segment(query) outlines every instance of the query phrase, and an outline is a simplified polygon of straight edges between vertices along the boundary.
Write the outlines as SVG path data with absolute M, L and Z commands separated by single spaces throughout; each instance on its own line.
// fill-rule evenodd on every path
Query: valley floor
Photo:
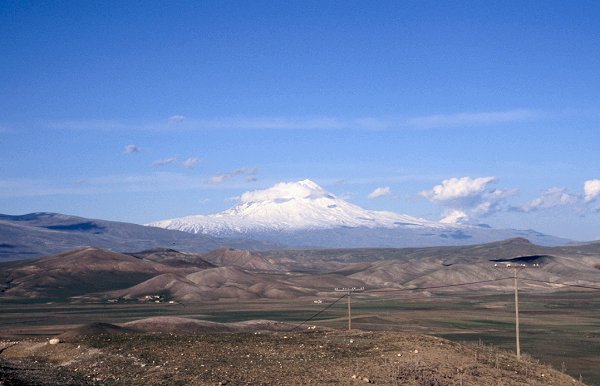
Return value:
M 19 360 L 19 347 L 9 347 L 11 342 L 20 342 L 21 351 L 31 353 L 22 357 L 39 361 L 25 367 L 34 370 L 48 361 L 54 363 L 53 354 L 44 360 L 44 350 L 64 350 L 66 357 L 57 361 L 70 364 L 58 369 L 69 370 L 68 374 L 57 374 L 54 378 L 101 379 L 103 384 L 163 383 L 168 384 L 216 384 L 226 380 L 231 384 L 288 384 L 315 384 L 329 381 L 333 384 L 355 384 L 352 375 L 365 376 L 382 384 L 412 384 L 405 380 L 421 377 L 451 377 L 436 385 L 457 385 L 462 376 L 464 385 L 486 385 L 477 375 L 490 371 L 506 382 L 501 384 L 573 384 L 573 379 L 567 378 L 569 383 L 545 383 L 520 367 L 514 357 L 514 318 L 511 293 L 488 295 L 461 293 L 416 298 L 378 295 L 375 299 L 366 295 L 353 297 L 353 327 L 364 331 L 347 334 L 346 304 L 343 300 L 319 314 L 333 299 L 323 299 L 323 304 L 314 304 L 310 298 L 291 301 L 217 302 L 193 304 L 99 304 L 47 302 L 29 303 L 2 301 L 0 317 L 0 335 L 6 348 L 0 355 L 3 376 L 11 373 L 10 368 L 21 366 L 13 360 Z M 590 385 L 600 385 L 600 299 L 596 292 L 521 294 L 521 347 L 529 363 L 535 364 L 535 358 Z M 119 340 L 111 337 L 93 336 L 78 342 L 50 346 L 45 344 L 48 338 L 83 324 L 94 322 L 122 323 L 153 316 L 177 316 L 221 322 L 233 322 L 255 319 L 269 319 L 289 322 L 299 326 L 294 333 L 278 332 L 265 335 L 243 334 L 149 335 L 128 336 Z M 77 365 L 78 345 L 93 353 L 99 350 L 103 353 L 87 364 Z M 454 347 L 451 362 L 442 351 L 428 358 L 423 357 L 424 347 L 432 347 L 441 342 L 440 348 Z M 491 359 L 481 362 L 482 355 L 498 351 L 490 348 L 492 344 L 501 349 L 502 360 Z M 305 332 L 312 324 L 338 329 L 338 332 Z M 471 341 L 470 346 L 456 345 L 430 335 L 447 338 L 457 343 Z M 129 373 L 129 361 L 140 364 Z M 400 375 L 410 378 L 394 383 Z M 117 381 L 110 376 L 126 377 Z M 114 368 L 106 364 L 114 359 Z M 401 360 L 401 368 L 392 362 Z

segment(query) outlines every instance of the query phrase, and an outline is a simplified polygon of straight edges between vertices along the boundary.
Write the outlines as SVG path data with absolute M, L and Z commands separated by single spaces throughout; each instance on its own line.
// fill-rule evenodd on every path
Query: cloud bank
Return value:
M 290 116 L 238 116 L 204 117 L 195 118 L 182 115 L 174 115 L 160 121 L 148 122 L 127 122 L 119 120 L 71 120 L 48 123 L 48 127 L 56 129 L 79 130 L 129 130 L 133 131 L 146 130 L 224 130 L 228 129 L 269 130 L 365 130 L 428 129 L 488 126 L 516 123 L 547 118 L 550 114 L 542 111 L 522 109 L 514 109 L 503 111 L 471 112 L 460 112 L 449 114 L 436 114 L 408 117 L 359 116 L 355 117 L 329 116 L 296 117 Z
M 251 182 L 256 181 L 256 175 L 259 171 L 255 168 L 240 168 L 230 172 L 217 175 L 210 177 L 209 182 L 212 184 L 221 184 L 227 181 L 235 178 L 241 176 L 245 176 L 246 182 Z
M 462 113 L 448 114 L 437 114 L 412 118 L 407 121 L 410 126 L 422 128 L 455 127 L 460 126 L 489 125 L 525 121 L 542 118 L 544 114 L 540 112 L 531 110 L 508 110 L 510 111 L 486 112 Z
M 559 207 L 574 205 L 579 201 L 579 197 L 569 193 L 566 188 L 553 187 L 546 190 L 538 197 L 518 208 L 521 211 L 526 212 L 530 212 Z
M 492 176 L 473 178 L 467 176 L 458 178 L 456 177 L 444 180 L 441 184 L 435 186 L 431 189 L 418 193 L 423 197 L 435 204 L 442 206 L 445 210 L 441 221 L 445 223 L 452 223 L 465 222 L 469 220 L 475 221 L 477 217 L 490 215 L 502 210 L 507 198 L 517 193 L 515 189 L 508 190 L 492 188 L 491 185 L 497 181 L 496 177 Z

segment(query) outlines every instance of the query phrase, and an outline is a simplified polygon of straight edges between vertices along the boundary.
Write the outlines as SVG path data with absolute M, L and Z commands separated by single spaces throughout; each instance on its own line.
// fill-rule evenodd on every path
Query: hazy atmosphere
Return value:
M 499 2 L 358 1 L 72 2 L 0 1 L 0 213 L 15 214 L 44 211 L 139 223 L 195 214 L 212 214 L 236 205 L 245 192 L 266 189 L 277 183 L 310 179 L 337 196 L 371 210 L 384 210 L 447 223 L 487 224 L 500 228 L 530 229 L 574 240 L 600 239 L 600 4 L 590 1 L 562 2 L 511 1 Z

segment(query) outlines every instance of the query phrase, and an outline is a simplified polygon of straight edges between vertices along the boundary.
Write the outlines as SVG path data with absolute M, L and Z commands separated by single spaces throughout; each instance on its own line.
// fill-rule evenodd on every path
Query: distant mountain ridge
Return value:
M 197 235 L 171 230 L 148 227 L 136 224 L 96 219 L 91 219 L 56 213 L 40 212 L 23 215 L 8 215 L 0 214 L 0 261 L 24 259 L 58 253 L 71 249 L 90 246 L 115 250 L 121 252 L 128 252 L 167 247 L 190 252 L 205 252 L 219 248 L 226 247 L 259 250 L 277 248 L 275 244 L 245 240 L 220 238 L 207 235 Z
M 570 241 L 530 230 L 496 229 L 487 226 L 440 223 L 393 212 L 366 210 L 328 192 L 311 180 L 303 180 L 297 182 L 279 183 L 267 189 L 243 193 L 240 204 L 220 213 L 208 215 L 195 215 L 150 223 L 151 226 L 219 237 L 248 238 L 282 244 L 292 247 L 317 247 L 330 248 L 353 247 L 414 247 L 473 244 L 497 241 L 515 237 L 524 237 L 537 244 L 544 245 L 560 245 Z

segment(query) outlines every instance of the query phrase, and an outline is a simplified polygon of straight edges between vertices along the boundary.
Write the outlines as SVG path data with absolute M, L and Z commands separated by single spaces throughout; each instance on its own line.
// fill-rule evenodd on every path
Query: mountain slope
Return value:
M 482 226 L 451 224 L 444 224 L 390 212 L 366 210 L 331 194 L 310 180 L 277 184 L 268 189 L 243 193 L 240 204 L 226 211 L 210 215 L 196 215 L 154 222 L 150 226 L 221 237 L 243 237 L 296 247 L 323 247 L 327 248 L 348 247 L 413 247 L 474 244 L 502 240 L 515 237 L 524 237 L 539 245 L 558 245 L 570 241 L 528 230 L 496 229 Z
M 157 276 L 129 288 L 111 292 L 110 296 L 128 299 L 140 298 L 145 295 L 166 294 L 168 298 L 182 303 L 226 299 L 248 300 L 253 299 L 296 299 L 302 296 L 318 294 L 318 289 L 308 280 L 298 277 L 298 281 L 290 280 L 287 276 L 275 272 L 261 273 L 247 271 L 237 267 L 230 266 L 207 269 L 186 275 L 166 274 Z M 341 283 L 363 283 L 358 280 L 346 278 L 340 275 L 328 275 Z
M 28 297 L 66 297 L 119 288 L 125 288 L 165 272 L 183 271 L 157 263 L 110 251 L 94 248 L 82 248 L 38 259 L 3 264 L 0 268 L 0 291 L 5 296 Z
M 211 263 L 217 266 L 237 266 L 245 269 L 260 270 L 276 270 L 280 269 L 279 263 L 272 259 L 262 256 L 261 254 L 245 250 L 241 250 L 232 248 L 222 248 L 210 252 L 201 256 L 200 259 Z
M 132 253 L 126 253 L 129 255 L 138 258 L 157 262 L 174 267 L 183 268 L 190 268 L 194 267 L 203 269 L 216 267 L 217 266 L 205 260 L 198 254 L 193 254 L 180 252 L 173 249 L 165 248 L 156 248 L 148 250 Z
M 193 252 L 205 252 L 227 246 L 249 249 L 261 249 L 274 248 L 274 245 L 258 242 L 219 238 L 207 235 L 195 235 L 184 232 L 142 226 L 135 224 L 86 218 L 54 213 L 45 213 L 41 212 L 18 216 L 0 215 L 0 260 L 14 260 L 54 254 L 62 252 L 66 250 L 88 246 L 111 249 L 122 252 L 164 247 Z
M 390 212 L 366 210 L 332 195 L 310 180 L 305 180 L 293 183 L 280 183 L 266 190 L 245 193 L 241 198 L 241 204 L 223 212 L 213 215 L 197 215 L 156 222 L 148 225 L 170 229 L 175 229 L 193 233 L 216 235 L 229 235 L 260 232 L 341 228 L 339 227 L 393 228 L 399 225 L 411 227 L 441 227 L 440 224 Z

